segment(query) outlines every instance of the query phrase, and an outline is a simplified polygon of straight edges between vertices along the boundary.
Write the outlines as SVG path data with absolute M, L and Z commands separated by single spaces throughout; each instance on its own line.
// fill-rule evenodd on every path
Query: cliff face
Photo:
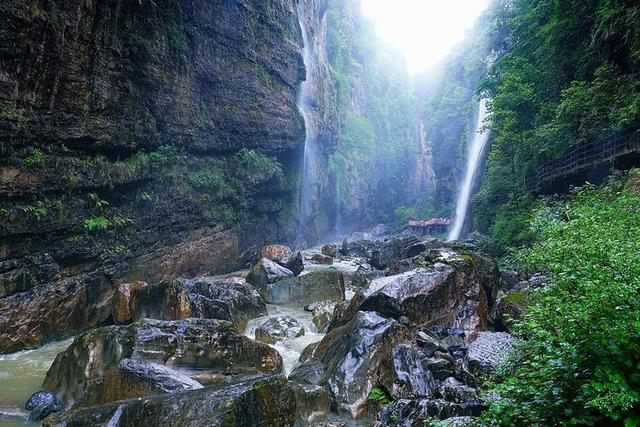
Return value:
M 115 284 L 129 279 L 156 280 L 177 275 L 228 271 L 241 265 L 244 251 L 267 241 L 288 241 L 292 236 L 304 126 L 296 105 L 296 91 L 305 74 L 300 50 L 302 44 L 294 0 L 217 0 L 62 1 L 10 0 L 0 3 L 0 153 L 0 352 L 17 350 L 109 321 L 109 301 Z

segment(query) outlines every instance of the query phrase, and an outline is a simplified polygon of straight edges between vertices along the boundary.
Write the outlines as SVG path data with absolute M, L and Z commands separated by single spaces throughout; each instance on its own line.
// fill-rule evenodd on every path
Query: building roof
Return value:
M 436 225 L 450 225 L 452 221 L 448 218 L 433 218 L 428 220 L 409 220 L 407 225 L 414 227 L 424 227 Z

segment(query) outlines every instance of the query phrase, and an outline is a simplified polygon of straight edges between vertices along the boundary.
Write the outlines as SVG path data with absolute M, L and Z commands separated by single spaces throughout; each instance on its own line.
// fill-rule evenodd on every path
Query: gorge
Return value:
M 345 426 L 466 425 L 639 425 L 640 386 L 638 371 L 640 196 L 640 47 L 640 6 L 621 0 L 568 1 L 491 0 L 460 42 L 432 69 L 410 73 L 405 50 L 379 36 L 380 23 L 364 14 L 378 0 L 165 0 L 113 1 L 7 0 L 0 4 L 0 388 L 0 425 L 86 426 L 191 425 Z M 557 195 L 530 190 L 539 171 L 624 137 L 624 153 L 609 157 L 605 148 L 578 174 L 553 171 L 565 184 Z M 405 14 L 407 27 L 430 11 L 453 9 L 468 0 L 376 4 Z

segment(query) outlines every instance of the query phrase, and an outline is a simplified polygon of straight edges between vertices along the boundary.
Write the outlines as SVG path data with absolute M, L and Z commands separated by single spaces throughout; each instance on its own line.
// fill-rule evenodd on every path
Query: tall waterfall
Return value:
M 474 182 L 480 164 L 481 164 L 485 150 L 489 137 L 489 130 L 483 130 L 483 124 L 487 114 L 486 99 L 480 99 L 478 115 L 473 142 L 468 154 L 465 178 L 460 189 L 457 201 L 455 222 L 453 227 L 450 231 L 448 237 L 448 241 L 458 240 L 467 216 Z
M 318 132 L 314 117 L 313 103 L 315 86 L 313 80 L 315 66 L 314 61 L 313 46 L 305 19 L 305 15 L 302 4 L 304 0 L 299 0 L 297 6 L 297 12 L 303 40 L 303 59 L 306 70 L 306 77 L 300 88 L 297 104 L 305 124 L 305 138 L 303 168 L 303 177 L 300 198 L 300 213 L 298 231 L 298 239 L 301 243 L 303 239 L 302 233 L 304 228 L 313 217 L 313 202 L 317 199 L 318 187 L 316 179 L 319 175 L 319 147 L 317 147 Z

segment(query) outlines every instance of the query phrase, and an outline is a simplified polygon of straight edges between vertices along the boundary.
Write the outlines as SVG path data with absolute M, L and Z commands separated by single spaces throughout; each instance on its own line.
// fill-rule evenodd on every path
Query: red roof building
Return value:
M 409 220 L 408 223 L 409 229 L 414 233 L 423 235 L 439 233 L 446 232 L 452 221 L 448 218 L 434 218 L 427 220 Z

